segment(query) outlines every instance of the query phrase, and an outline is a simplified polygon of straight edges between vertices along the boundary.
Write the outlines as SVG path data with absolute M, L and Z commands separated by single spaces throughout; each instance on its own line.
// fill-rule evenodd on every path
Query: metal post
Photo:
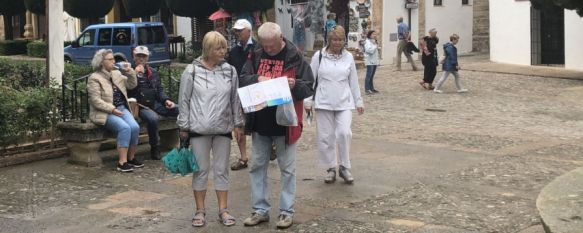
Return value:
M 61 115 L 63 122 L 66 121 L 66 105 L 65 92 L 66 80 L 63 76 L 62 80 L 63 80 L 61 87 Z M 63 75 L 64 77 L 64 74 Z

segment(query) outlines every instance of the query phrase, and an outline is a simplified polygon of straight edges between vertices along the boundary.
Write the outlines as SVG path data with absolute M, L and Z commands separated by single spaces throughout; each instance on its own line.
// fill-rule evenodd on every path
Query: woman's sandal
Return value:
M 419 84 L 425 89 L 426 89 L 427 91 L 428 87 L 425 82 L 420 82 Z
M 246 160 L 238 159 L 238 161 L 237 162 L 232 164 L 231 166 L 231 170 L 234 170 L 232 171 L 243 169 L 248 167 L 248 159 Z
M 236 221 L 236 219 L 231 215 L 229 213 L 227 208 L 225 208 L 220 210 L 218 215 L 220 220 L 224 226 L 231 226 L 235 225 Z M 223 215 L 226 215 L 226 217 L 223 217 Z
M 194 216 L 192 219 L 192 226 L 195 227 L 200 227 L 204 226 L 206 222 L 205 218 L 206 214 L 205 209 L 200 209 L 196 211 Z

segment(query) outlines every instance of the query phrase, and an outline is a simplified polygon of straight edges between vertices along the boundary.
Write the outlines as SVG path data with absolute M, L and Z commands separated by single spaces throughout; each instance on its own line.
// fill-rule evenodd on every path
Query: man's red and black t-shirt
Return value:
M 286 131 L 286 127 L 278 125 L 276 122 L 276 106 L 271 106 L 273 107 L 268 107 L 257 112 L 256 111 L 255 120 L 258 124 L 255 124 L 255 130 L 259 135 L 266 136 L 285 136 Z M 286 49 L 283 49 L 281 52 L 274 56 L 270 56 L 264 52 L 259 60 L 257 71 L 258 76 L 264 76 L 274 78 L 285 76 L 284 72 L 286 53 Z

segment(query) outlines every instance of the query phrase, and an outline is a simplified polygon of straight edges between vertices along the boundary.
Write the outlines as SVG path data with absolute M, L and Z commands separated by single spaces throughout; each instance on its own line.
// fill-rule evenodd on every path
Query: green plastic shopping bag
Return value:
M 199 167 L 195 158 L 194 154 L 189 147 L 189 143 L 187 139 L 181 142 L 180 149 L 173 149 L 165 155 L 162 159 L 168 171 L 174 174 L 180 174 L 184 176 L 190 173 L 195 173 L 199 171 Z

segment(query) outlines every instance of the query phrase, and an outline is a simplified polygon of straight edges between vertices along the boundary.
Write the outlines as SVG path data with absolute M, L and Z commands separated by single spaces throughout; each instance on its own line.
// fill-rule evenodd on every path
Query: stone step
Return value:
M 542 189 L 536 201 L 536 205 L 542 220 L 544 228 L 547 233 L 578 233 L 582 232 L 583 226 L 583 166 L 558 177 Z

